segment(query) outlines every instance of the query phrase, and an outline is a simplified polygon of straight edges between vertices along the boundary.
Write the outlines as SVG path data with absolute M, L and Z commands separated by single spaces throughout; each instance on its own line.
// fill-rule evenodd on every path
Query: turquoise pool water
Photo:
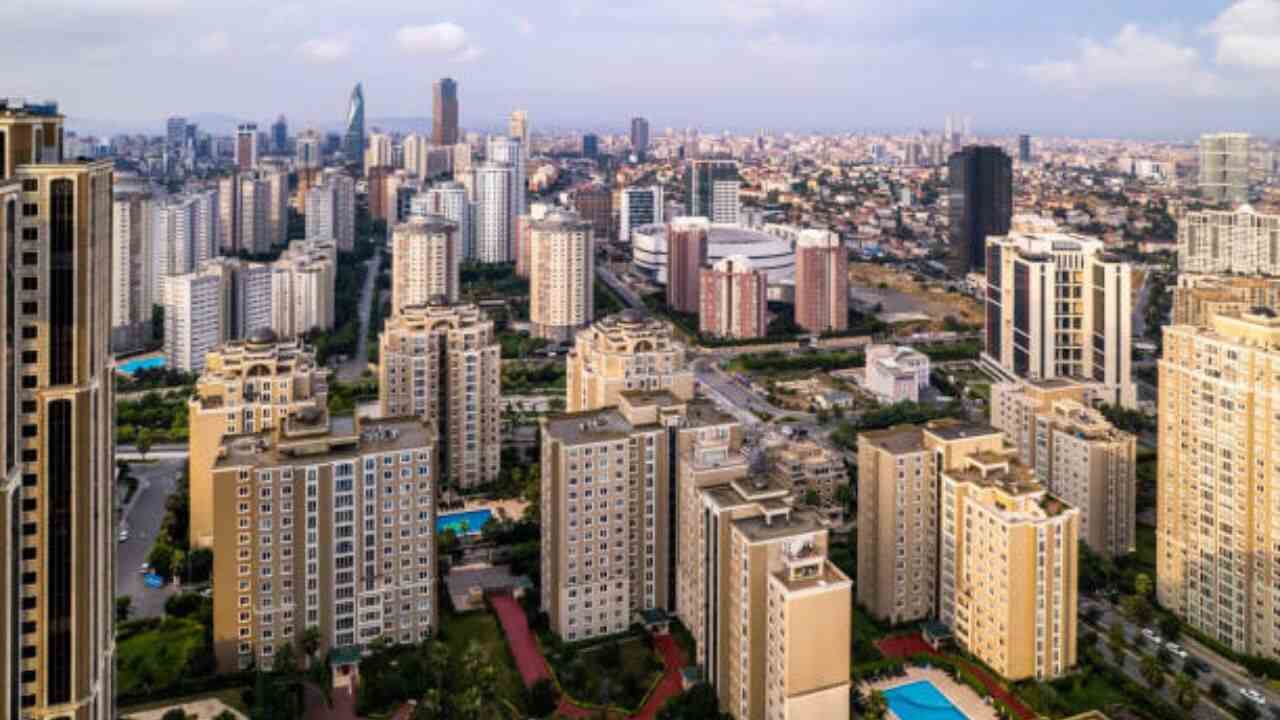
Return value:
M 885 698 L 892 712 L 902 720 L 968 720 L 967 716 L 961 712 L 928 680 L 923 680 L 893 688 L 884 692 Z
M 117 366 L 117 370 L 128 375 L 132 375 L 141 370 L 160 368 L 166 366 L 166 361 L 164 357 L 154 356 L 153 357 L 141 358 L 126 362 Z
M 474 534 L 479 533 L 483 527 L 492 517 L 492 512 L 488 509 L 475 510 L 445 514 L 438 516 L 436 524 L 436 533 L 442 533 L 447 530 L 453 530 L 457 535 Z

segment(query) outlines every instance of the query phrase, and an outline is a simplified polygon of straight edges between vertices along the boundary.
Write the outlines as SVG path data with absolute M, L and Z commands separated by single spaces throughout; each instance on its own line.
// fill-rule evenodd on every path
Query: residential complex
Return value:
M 512 260 L 511 245 L 514 217 L 512 210 L 513 187 L 515 179 L 512 167 L 508 164 L 489 161 L 479 164 L 472 171 L 472 194 L 475 200 L 474 221 L 472 228 L 474 241 L 472 254 L 467 255 L 467 259 L 476 260 L 482 263 L 504 263 Z
M 280 337 L 297 337 L 315 330 L 325 331 L 332 330 L 336 321 L 335 308 L 335 297 L 337 269 L 337 251 L 335 243 L 330 240 L 296 241 L 290 244 L 275 262 L 271 262 L 271 327 Z
M 930 384 L 930 362 L 927 356 L 909 347 L 878 344 L 868 346 L 865 350 L 865 387 L 884 402 L 893 403 L 905 401 L 919 402 L 921 390 L 927 389 Z
M 664 321 L 635 309 L 602 318 L 578 334 L 567 359 L 566 410 L 571 413 L 617 406 L 621 392 L 635 390 L 667 391 L 679 398 L 687 400 L 693 397 L 694 385 L 693 373 L 687 368 L 684 347 L 673 338 L 671 327 Z
M 414 197 L 411 202 L 411 215 L 433 215 L 440 216 L 454 223 L 457 227 L 458 259 L 475 259 L 472 216 L 474 209 L 473 204 L 468 200 L 467 187 L 462 183 L 449 181 L 434 184 Z
M 443 296 L 449 303 L 457 302 L 459 294 L 461 251 L 458 225 L 438 215 L 414 215 L 406 222 L 395 226 L 391 232 L 392 266 L 392 313 L 398 313 L 403 307 L 424 305 L 434 298 Z
M 434 428 L 418 417 L 369 420 L 330 416 L 324 409 L 314 408 L 283 416 L 273 429 L 226 436 L 212 467 L 214 580 L 213 649 L 221 672 L 272 667 L 276 650 L 287 644 L 297 645 L 308 628 L 319 628 L 321 653 L 357 650 L 383 638 L 400 643 L 416 643 L 438 632 L 439 604 L 434 590 L 437 576 L 435 525 L 436 453 Z
M 355 183 L 352 177 L 339 169 L 327 168 L 323 173 L 318 184 L 310 189 L 305 196 L 306 235 L 307 239 L 328 238 L 336 241 L 338 252 L 350 252 L 354 249 L 355 233 L 354 225 L 355 215 Z
M 154 199 L 148 192 L 115 196 L 113 204 L 112 236 L 111 347 L 118 352 L 140 348 L 152 339 L 152 315 L 153 295 L 151 291 L 152 216 Z
M 849 475 L 845 468 L 843 455 L 836 449 L 828 444 L 812 439 L 784 439 L 776 437 L 761 443 L 770 469 L 778 479 L 781 486 L 788 490 L 797 502 L 835 512 L 837 521 L 843 518 L 838 488 L 850 486 Z
M 1250 158 L 1249 153 L 1250 135 L 1243 133 L 1202 134 L 1200 141 L 1199 189 L 1202 197 L 1209 202 L 1227 204 L 1238 204 L 1248 202 Z
M 1062 233 L 1015 234 L 987 239 L 986 344 L 982 361 L 1011 379 L 1077 379 L 1099 383 L 1106 389 L 1106 401 L 1131 408 L 1137 405 L 1136 389 L 1131 379 L 1132 309 L 1131 265 L 1108 256 L 1101 240 Z
M 1187 212 L 1178 222 L 1178 265 L 1180 271 L 1194 273 L 1230 273 L 1246 275 L 1258 274 L 1272 276 L 1280 275 L 1280 215 L 1258 213 L 1250 205 L 1242 205 L 1233 211 L 1207 210 Z
M 209 352 L 204 370 L 188 403 L 190 520 L 189 537 L 192 547 L 211 547 L 213 540 L 214 508 L 211 470 L 224 436 L 272 430 L 284 417 L 306 409 L 326 408 L 328 393 L 328 372 L 316 364 L 314 352 L 298 339 L 280 340 L 269 330 L 261 330 L 248 340 L 226 343 Z
M 1218 314 L 1204 326 L 1176 325 L 1164 327 L 1163 357 L 1159 366 L 1159 421 L 1156 578 L 1158 602 L 1188 624 L 1239 653 L 1275 658 L 1280 656 L 1280 631 L 1273 619 L 1280 610 L 1280 601 L 1272 590 L 1280 578 L 1272 560 L 1280 535 L 1274 520 L 1280 516 L 1266 480 L 1277 474 L 1274 438 L 1278 423 L 1274 408 L 1275 368 L 1280 366 L 1280 321 L 1272 310 L 1232 317 Z
M 595 258 L 591 224 L 569 212 L 551 212 L 541 219 L 530 222 L 528 236 L 530 281 L 529 314 L 533 335 L 559 342 L 571 341 L 579 329 L 588 325 L 594 317 L 594 298 Z
M 1213 315 L 1224 315 L 1239 316 L 1258 307 L 1280 311 L 1280 277 L 1245 276 L 1237 275 L 1200 275 L 1183 272 L 1177 275 L 1177 284 L 1172 291 L 1172 324 L 1208 326 Z
M 757 270 L 752 262 L 743 256 L 735 256 L 718 261 L 710 267 L 701 269 L 700 282 L 699 329 L 704 335 L 726 338 L 756 338 L 766 335 L 767 276 L 763 271 Z
M 439 485 L 468 490 L 498 480 L 501 444 L 501 371 L 500 348 L 495 339 L 493 322 L 475 305 L 449 305 L 439 298 L 431 303 L 401 307 L 385 324 L 379 339 L 379 403 L 382 417 L 413 415 L 427 419 L 440 434 L 435 443 L 441 454 L 438 476 Z
M 673 311 L 689 314 L 697 313 L 699 309 L 701 273 L 708 260 L 708 237 L 711 225 L 704 217 L 682 217 L 671 220 L 666 229 L 666 305 Z
M 620 194 L 620 221 L 618 241 L 625 244 L 631 243 L 631 230 L 637 227 L 662 223 L 664 219 L 663 189 L 661 185 L 650 185 L 648 186 L 634 186 L 623 188 Z
M 814 334 L 845 331 L 848 327 L 848 254 L 840 235 L 830 231 L 806 229 L 799 232 L 795 252 L 795 324 Z

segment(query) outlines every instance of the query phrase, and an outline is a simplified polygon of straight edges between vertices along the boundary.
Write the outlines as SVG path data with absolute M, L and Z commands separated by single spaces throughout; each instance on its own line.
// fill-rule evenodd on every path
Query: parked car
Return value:
M 139 574 L 148 574 L 151 570 L 151 565 L 148 563 L 143 563 L 139 568 Z
M 1264 706 L 1266 705 L 1266 697 L 1259 691 L 1252 688 L 1241 688 L 1240 693 L 1245 697 L 1256 704 Z
M 1163 645 L 1163 640 L 1157 631 L 1151 628 L 1145 628 L 1140 632 L 1157 647 Z
M 1184 660 L 1188 658 L 1189 654 L 1187 651 L 1177 644 L 1173 642 L 1169 642 L 1164 647 L 1173 655 Z

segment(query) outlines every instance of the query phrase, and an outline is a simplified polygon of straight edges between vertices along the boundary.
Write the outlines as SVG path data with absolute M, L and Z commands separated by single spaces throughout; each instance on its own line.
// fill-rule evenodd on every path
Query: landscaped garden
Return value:
M 652 646 L 652 639 L 642 632 L 634 632 L 624 636 L 586 644 L 565 644 L 548 651 L 548 657 L 563 691 L 576 703 L 583 706 L 610 707 L 637 710 L 664 672 L 664 665 Z

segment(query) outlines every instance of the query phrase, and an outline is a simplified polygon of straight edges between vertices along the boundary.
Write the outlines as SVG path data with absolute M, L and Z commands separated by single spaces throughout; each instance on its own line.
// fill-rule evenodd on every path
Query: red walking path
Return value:
M 935 652 L 918 633 L 882 639 L 876 643 L 882 654 L 889 658 L 906 659 L 913 655 L 923 654 L 960 665 L 973 674 L 987 689 L 995 697 L 999 698 L 1023 720 L 1035 720 L 1036 714 L 981 668 L 965 660 Z
M 528 625 L 526 616 L 517 601 L 508 594 L 494 594 L 489 596 L 489 600 L 503 627 L 509 646 L 525 685 L 530 687 L 541 679 L 550 679 L 550 673 L 545 659 Z M 665 673 L 639 712 L 631 716 L 628 720 L 653 720 L 663 705 L 671 698 L 682 692 L 681 672 L 687 661 L 678 645 L 670 635 L 660 635 L 655 638 L 655 646 L 662 656 L 666 667 Z M 596 717 L 598 711 L 581 707 L 564 698 L 557 711 L 560 717 L 588 719 Z

